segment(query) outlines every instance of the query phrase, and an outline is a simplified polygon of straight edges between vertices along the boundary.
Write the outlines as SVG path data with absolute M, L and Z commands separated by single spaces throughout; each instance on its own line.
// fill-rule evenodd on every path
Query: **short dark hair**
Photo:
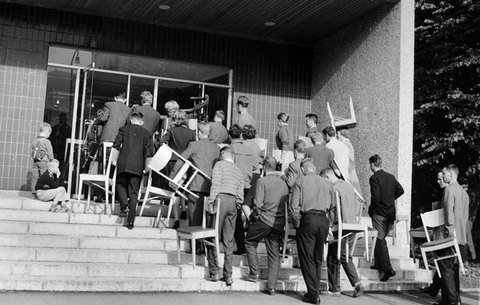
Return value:
M 444 168 L 448 171 L 453 172 L 458 176 L 459 175 L 459 171 L 458 167 L 454 164 L 449 164 Z
M 373 155 L 369 158 L 369 163 L 374 165 L 376 167 L 381 167 L 382 165 L 382 161 L 381 157 L 377 154 Z
M 276 171 L 275 170 L 277 166 L 277 160 L 272 156 L 266 156 L 263 162 L 264 168 L 272 171 Z
M 299 153 L 305 153 L 306 151 L 306 143 L 302 140 L 297 140 L 294 144 L 294 150 L 298 152 Z
M 215 115 L 221 119 L 223 121 L 225 118 L 225 114 L 223 110 L 217 110 L 215 113 Z
M 232 139 L 239 139 L 242 134 L 242 128 L 237 124 L 235 124 L 231 126 L 228 132 Z
M 251 125 L 244 125 L 242 129 L 242 135 L 245 140 L 252 139 L 254 139 L 256 136 L 256 128 Z
M 332 169 L 329 167 L 325 167 L 327 168 L 322 169 L 320 173 L 320 176 L 324 177 L 328 177 L 327 176 L 329 173 L 332 174 L 334 173 Z
M 143 116 L 144 117 L 142 113 L 139 111 L 133 111 L 130 115 L 130 119 L 139 119 L 143 120 Z
M 287 113 L 283 112 L 282 112 L 277 115 L 277 119 L 284 123 L 287 123 L 289 119 L 289 115 Z
M 239 105 L 243 107 L 248 108 L 249 103 L 249 99 L 245 96 L 239 96 L 239 98 L 237 100 L 237 105 Z
M 126 99 L 126 93 L 124 91 L 120 91 L 114 96 L 116 97 L 123 98 L 121 99 Z
M 304 158 L 301 162 L 301 167 L 304 168 L 308 166 L 309 167 L 311 166 L 315 166 L 314 162 L 312 158 Z
M 307 118 L 305 119 L 313 120 L 316 125 L 318 122 L 318 117 L 317 115 L 313 113 L 310 113 L 305 116 Z
M 234 154 L 234 150 L 232 146 L 228 145 L 225 146 L 220 149 L 220 155 L 223 152 L 227 153 L 231 153 L 232 155 Z
M 335 137 L 336 135 L 335 129 L 331 126 L 329 126 L 325 128 L 322 131 L 322 133 L 331 137 Z

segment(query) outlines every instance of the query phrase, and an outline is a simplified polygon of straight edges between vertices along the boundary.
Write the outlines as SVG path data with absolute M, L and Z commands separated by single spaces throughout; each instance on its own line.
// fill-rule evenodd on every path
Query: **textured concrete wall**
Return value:
M 0 2 L 0 106 L 0 189 L 17 190 L 28 190 L 31 176 L 32 162 L 30 155 L 30 143 L 35 139 L 39 126 L 44 119 L 47 79 L 47 66 L 49 46 L 59 44 L 72 47 L 202 64 L 233 68 L 234 101 L 241 95 L 247 95 L 251 101 L 249 112 L 257 119 L 257 136 L 269 139 L 269 151 L 271 151 L 277 130 L 276 115 L 280 112 L 289 112 L 293 133 L 304 134 L 304 115 L 312 109 L 310 97 L 312 49 L 191 31 L 74 13 L 10 3 Z M 233 113 L 233 123 L 237 118 L 237 114 Z
M 349 117 L 348 100 L 352 97 L 358 123 L 357 127 L 351 130 L 351 141 L 356 150 L 355 154 L 357 170 L 364 196 L 370 203 L 370 192 L 368 180 L 371 175 L 368 162 L 369 155 L 379 154 L 384 161 L 385 170 L 397 176 L 406 193 L 397 203 L 397 215 L 405 215 L 410 213 L 413 106 L 413 28 L 414 12 L 413 1 L 404 0 L 396 4 L 387 4 L 324 39 L 314 47 L 314 68 L 312 80 L 312 108 L 319 116 L 322 128 L 330 124 L 327 109 L 327 101 L 331 106 L 333 114 L 338 116 Z M 396 230 L 400 232 L 402 242 L 406 242 L 405 227 L 402 223 Z

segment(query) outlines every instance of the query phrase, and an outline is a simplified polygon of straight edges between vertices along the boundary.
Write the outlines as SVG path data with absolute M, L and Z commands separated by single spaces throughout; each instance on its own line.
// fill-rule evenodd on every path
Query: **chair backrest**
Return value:
M 118 159 L 119 155 L 119 151 L 116 149 L 112 147 L 110 151 L 109 159 L 107 163 L 106 171 L 102 174 L 107 175 L 111 176 L 110 175 L 111 167 L 112 167 L 112 163 L 116 163 Z M 113 176 L 115 180 L 116 176 L 116 172 L 117 168 L 115 168 L 115 172 Z
M 445 224 L 444 209 L 440 209 L 420 214 L 424 228 L 426 236 L 428 241 L 430 241 L 430 235 L 428 231 L 428 228 L 435 228 L 441 226 Z
M 261 151 L 261 156 L 263 159 L 266 155 L 268 146 L 268 139 L 260 138 L 256 138 L 252 139 L 259 147 Z
M 221 203 L 219 198 L 217 198 L 216 201 L 215 221 L 215 225 L 214 227 L 217 233 L 220 234 L 219 229 L 219 219 L 218 215 L 220 210 L 220 205 Z M 202 226 L 203 228 L 207 228 L 206 220 L 206 216 L 208 204 L 208 197 L 204 197 L 204 207 L 202 215 Z
M 172 156 L 172 150 L 166 145 L 162 145 L 155 154 L 154 156 L 151 160 L 148 166 L 151 169 L 158 173 L 159 172 L 167 165 Z
M 113 146 L 113 143 L 111 142 L 104 142 L 102 143 L 103 151 L 103 174 L 106 174 L 107 172 L 106 170 L 107 166 L 106 162 L 107 154 L 107 150 Z
M 341 236 L 342 232 L 342 226 L 343 220 L 342 222 L 341 207 L 341 203 L 338 191 L 335 191 L 335 198 L 336 208 L 335 206 L 336 211 L 337 223 L 337 228 L 339 236 Z

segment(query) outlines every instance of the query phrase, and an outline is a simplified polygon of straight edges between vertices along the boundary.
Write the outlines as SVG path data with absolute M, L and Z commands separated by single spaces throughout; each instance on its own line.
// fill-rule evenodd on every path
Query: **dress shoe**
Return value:
M 318 299 L 313 299 L 311 298 L 306 294 L 305 293 L 302 299 L 302 302 L 313 304 L 320 304 L 320 297 L 316 298 Z
M 233 251 L 233 254 L 236 255 L 242 255 L 246 254 L 246 251 L 245 250 L 241 251 L 242 250 L 240 250 Z
M 173 227 L 171 228 L 175 229 L 178 229 L 180 225 L 180 221 L 178 220 L 177 219 L 174 223 Z
M 392 277 L 393 277 L 397 274 L 396 273 L 393 269 L 384 273 L 380 280 L 381 282 L 385 282 L 389 280 L 391 276 Z
M 231 286 L 233 282 L 233 279 L 230 277 L 223 277 L 222 280 L 223 281 L 225 282 L 227 286 Z
M 265 287 L 261 292 L 268 295 L 273 295 L 275 294 L 275 290 L 273 289 L 272 289 Z
M 133 222 L 129 222 L 127 226 L 128 229 L 131 230 L 134 228 L 134 223 Z
M 257 274 L 247 273 L 245 274 L 244 275 L 244 279 L 248 281 L 255 282 L 257 282 L 259 280 L 260 276 Z
M 212 274 L 206 279 L 209 281 L 216 282 L 220 280 L 220 278 L 219 274 Z
M 362 283 L 361 282 L 357 282 L 355 285 L 355 289 L 353 295 L 354 298 L 356 298 L 362 295 L 364 291 L 364 287 Z
M 380 270 L 380 268 L 378 266 L 374 265 L 370 266 L 370 269 L 375 270 Z
M 185 220 L 187 216 L 187 212 L 186 211 L 182 211 L 180 215 L 180 219 L 184 219 Z

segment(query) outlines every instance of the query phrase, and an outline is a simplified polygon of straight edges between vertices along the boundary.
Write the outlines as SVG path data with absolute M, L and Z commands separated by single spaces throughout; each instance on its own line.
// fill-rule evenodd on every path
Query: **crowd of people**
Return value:
M 127 107 L 125 93 L 121 92 L 98 113 L 98 122 L 104 126 L 100 142 L 113 142 L 113 148 L 119 150 L 116 191 L 120 205 L 120 217 L 127 217 L 127 229 L 133 229 L 141 180 L 148 162 L 160 145 L 167 145 L 179 155 L 173 154 L 166 167 L 166 175 L 174 178 L 186 159 L 208 176 L 196 175 L 188 188 L 197 196 L 188 196 L 188 202 L 174 201 L 174 229 L 180 226 L 179 206 L 183 203 L 190 227 L 201 225 L 203 210 L 214 211 L 216 202 L 220 200 L 220 209 L 208 219 L 212 225 L 215 217 L 219 217 L 219 235 L 225 254 L 222 280 L 219 275 L 218 257 L 213 246 L 196 245 L 197 254 L 207 254 L 210 281 L 224 281 L 231 286 L 233 254 L 246 254 L 250 270 L 243 276 L 246 281 L 257 281 L 260 277 L 257 248 L 260 241 L 265 240 L 268 259 L 268 276 L 264 293 L 274 295 L 280 266 L 286 213 L 296 230 L 296 243 L 301 271 L 308 290 L 302 301 L 314 304 L 320 304 L 320 282 L 324 245 L 330 242 L 327 256 L 328 294 L 340 295 L 340 264 L 354 289 L 353 298 L 362 295 L 364 287 L 345 245 L 353 243 L 353 236 L 343 238 L 341 244 L 332 242 L 336 237 L 335 227 L 338 223 L 337 205 L 340 205 L 341 221 L 347 223 L 357 223 L 363 200 L 355 168 L 354 149 L 348 138 L 348 130 L 336 130 L 332 125 L 319 131 L 317 114 L 306 114 L 305 119 L 307 130 L 306 137 L 297 140 L 288 124 L 289 116 L 284 112 L 277 114 L 278 130 L 275 141 L 279 154 L 277 159 L 261 150 L 256 141 L 256 121 L 248 111 L 249 99 L 243 95 L 239 97 L 236 104 L 239 120 L 227 130 L 223 124 L 225 113 L 220 110 L 215 112 L 214 122 L 199 122 L 196 131 L 188 128 L 188 114 L 180 109 L 176 100 L 165 103 L 166 116 L 161 116 L 152 106 L 152 96 L 149 91 L 141 93 L 142 105 L 131 108 Z M 380 281 L 387 281 L 396 275 L 390 261 L 386 238 L 396 218 L 395 200 L 405 192 L 395 177 L 383 170 L 381 156 L 373 155 L 368 160 L 373 174 L 370 179 L 371 199 L 368 210 L 374 229 L 378 231 L 378 237 L 374 250 L 375 262 L 370 268 L 380 271 Z M 53 200 L 51 211 L 67 211 L 66 202 L 70 199 L 59 182 L 60 171 L 48 139 L 52 129 L 48 123 L 41 125 L 39 137 L 32 144 L 33 172 L 32 189 L 41 201 Z M 456 181 L 458 170 L 453 164 L 442 170 L 442 180 L 446 185 L 441 205 L 445 210 L 447 231 L 442 238 L 456 233 L 463 254 L 467 231 L 461 219 L 468 219 L 468 195 Z M 442 275 L 438 285 L 442 290 L 442 304 L 454 304 L 460 302 L 458 280 L 458 265 L 453 258 L 439 262 Z M 163 181 L 158 177 L 156 183 L 176 191 L 177 185 Z M 34 150 L 43 150 L 45 154 L 33 155 Z M 341 258 L 336 254 L 341 246 Z M 209 206 L 204 207 L 204 198 Z

